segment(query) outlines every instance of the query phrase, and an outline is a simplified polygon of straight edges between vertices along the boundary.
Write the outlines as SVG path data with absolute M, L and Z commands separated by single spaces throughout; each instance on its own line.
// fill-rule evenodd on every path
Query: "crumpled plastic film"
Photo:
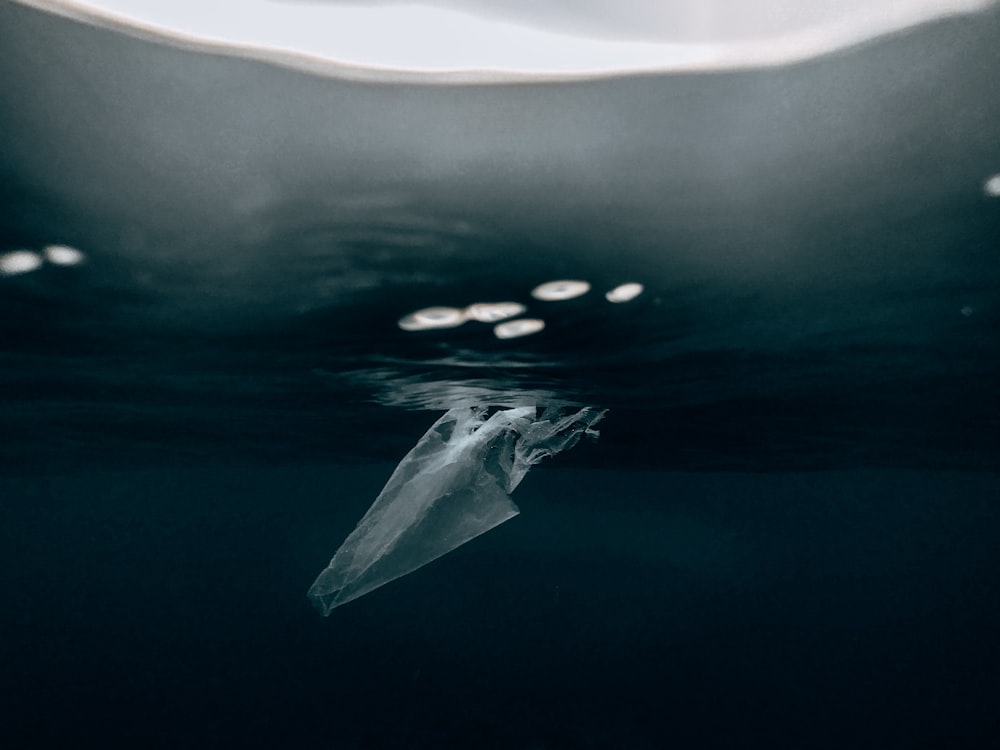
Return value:
M 597 437 L 593 427 L 606 412 L 586 407 L 570 414 L 551 406 L 538 415 L 536 407 L 505 408 L 490 413 L 490 407 L 462 407 L 451 409 L 434 423 L 396 468 L 377 499 L 309 589 L 309 596 L 322 614 L 327 616 L 334 608 L 417 569 L 518 514 L 519 510 L 509 496 L 533 464 L 570 448 L 585 434 Z

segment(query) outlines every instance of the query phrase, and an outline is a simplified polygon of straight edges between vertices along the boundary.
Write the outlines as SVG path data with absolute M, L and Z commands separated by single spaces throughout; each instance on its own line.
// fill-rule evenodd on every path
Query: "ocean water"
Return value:
M 53 253 L 33 271 L 0 275 L 0 738 L 6 746 L 417 748 L 985 747 L 1000 734 L 1000 502 L 1000 202 L 985 186 L 1000 169 L 1000 100 L 995 94 L 1000 14 L 944 20 L 815 60 L 763 70 L 494 85 L 355 82 L 149 42 L 5 3 L 0 8 L 0 258 L 62 244 L 80 250 L 82 263 Z M 405 454 L 444 409 L 483 402 L 608 408 L 599 437 L 534 468 L 515 495 L 521 516 L 413 574 L 320 618 L 304 593 Z M 488 323 L 408 332 L 397 321 L 422 307 L 520 302 L 546 329 L 519 339 L 497 339 Z M 568 301 L 540 302 L 530 290 L 554 279 L 586 279 L 592 291 Z M 612 305 L 603 293 L 627 281 L 644 285 L 636 300 Z

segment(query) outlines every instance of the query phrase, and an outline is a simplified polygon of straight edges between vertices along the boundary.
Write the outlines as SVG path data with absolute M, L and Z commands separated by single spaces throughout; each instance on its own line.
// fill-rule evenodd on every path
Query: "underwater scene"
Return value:
M 805 46 L 748 43 L 775 30 L 731 0 L 716 3 L 739 17 L 723 46 L 669 46 L 672 63 L 604 61 L 599 68 L 400 67 L 227 41 L 126 16 L 127 2 L 0 1 L 0 686 L 1 746 L 586 750 L 676 748 L 982 748 L 1000 740 L 1000 6 L 990 2 L 937 2 L 926 17 L 894 26 L 871 10 L 870 32 Z M 576 16 L 556 6 L 470 2 L 498 34 L 530 21 L 590 40 L 603 27 L 631 55 L 662 49 L 671 27 L 651 2 L 635 0 L 632 22 L 590 2 Z M 390 13 L 396 4 L 357 0 L 335 6 Z M 294 1 L 247 3 L 293 16 Z

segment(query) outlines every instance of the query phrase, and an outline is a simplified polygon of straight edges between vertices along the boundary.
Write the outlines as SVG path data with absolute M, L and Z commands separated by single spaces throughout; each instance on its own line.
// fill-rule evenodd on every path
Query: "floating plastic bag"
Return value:
M 433 425 L 395 469 L 376 501 L 310 588 L 309 596 L 324 616 L 334 608 L 417 569 L 518 514 L 518 509 L 509 496 L 533 464 L 573 446 L 583 434 L 598 435 L 592 428 L 606 412 L 587 408 L 562 417 L 560 409 L 548 408 L 538 417 L 536 407 L 504 408 L 491 414 L 488 407 L 452 408 Z

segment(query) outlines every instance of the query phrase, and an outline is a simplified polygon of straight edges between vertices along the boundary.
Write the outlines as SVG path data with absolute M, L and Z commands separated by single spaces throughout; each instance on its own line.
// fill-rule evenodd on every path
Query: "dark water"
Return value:
M 5 3 L 0 6 L 0 253 L 64 242 L 84 251 L 86 263 L 0 278 L 0 531 L 3 535 L 0 737 L 11 746 L 306 747 L 356 748 L 983 747 L 999 734 L 1000 397 L 1000 200 L 984 196 L 983 181 L 1000 170 L 1000 101 L 995 93 L 1000 15 L 946 21 L 819 60 L 765 71 L 490 86 L 357 83 L 145 43 Z M 515 496 L 523 515 L 441 560 L 320 620 L 303 594 L 409 448 L 444 408 L 485 402 L 586 404 L 609 409 L 599 438 L 534 469 Z M 548 325 L 539 335 L 501 342 L 481 323 L 446 331 L 402 332 L 396 320 L 419 307 L 521 301 Z M 587 278 L 594 290 L 577 300 L 544 304 L 528 296 L 534 285 L 556 278 Z M 637 301 L 612 306 L 602 292 L 628 280 L 646 285 Z

